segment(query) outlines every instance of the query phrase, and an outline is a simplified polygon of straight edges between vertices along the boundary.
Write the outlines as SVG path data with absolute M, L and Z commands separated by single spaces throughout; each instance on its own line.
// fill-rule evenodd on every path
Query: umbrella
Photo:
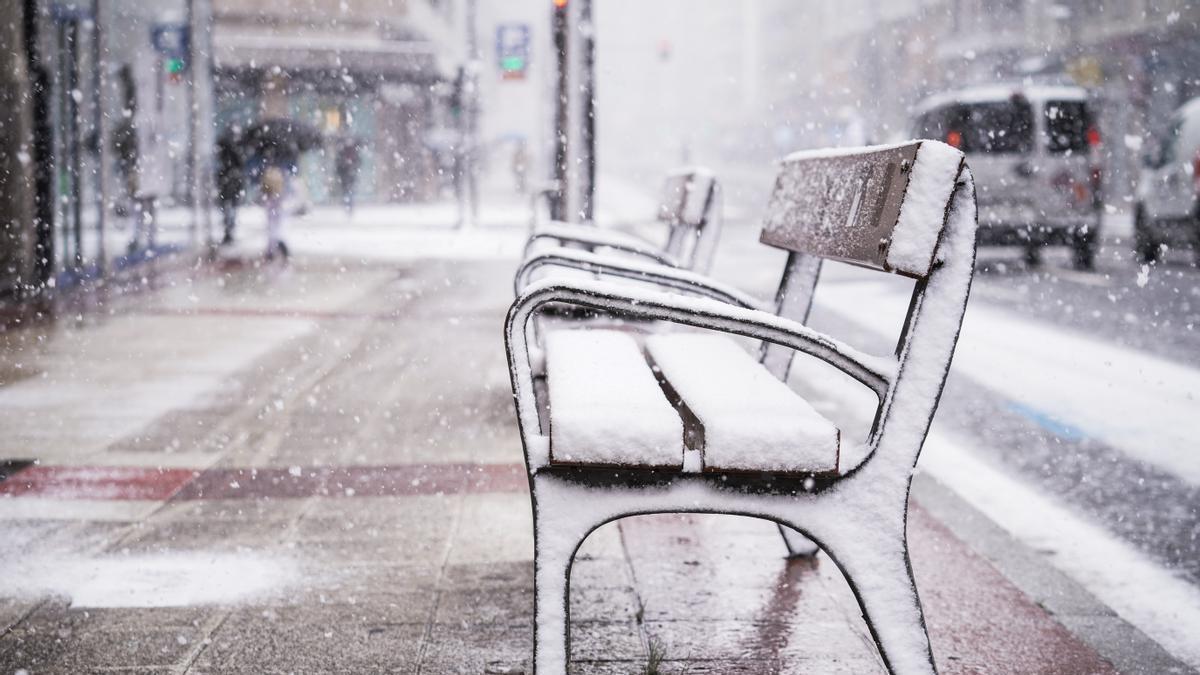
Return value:
M 281 166 L 296 166 L 300 154 L 321 146 L 323 139 L 321 132 L 311 125 L 294 120 L 281 118 L 273 118 L 260 121 L 247 128 L 243 135 L 243 140 L 248 154 L 260 160 L 263 164 Z

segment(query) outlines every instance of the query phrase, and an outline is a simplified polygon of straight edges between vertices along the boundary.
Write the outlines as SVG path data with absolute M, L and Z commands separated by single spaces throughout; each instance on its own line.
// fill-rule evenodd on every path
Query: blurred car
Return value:
M 1137 252 L 1144 263 L 1159 259 L 1164 244 L 1191 247 L 1200 255 L 1200 96 L 1185 104 L 1174 113 L 1163 135 L 1153 142 L 1145 156 L 1138 187 L 1135 211 L 1135 229 Z
M 1085 89 L 1068 86 L 997 85 L 962 89 L 933 96 L 916 107 L 912 132 L 918 137 L 941 140 L 964 151 L 976 179 L 980 223 L 979 244 L 1023 246 L 1027 263 L 1038 264 L 1043 245 L 1065 245 L 1071 247 L 1076 268 L 1091 269 L 1094 265 L 1099 236 L 1102 176 L 1099 155 L 1100 137 Z

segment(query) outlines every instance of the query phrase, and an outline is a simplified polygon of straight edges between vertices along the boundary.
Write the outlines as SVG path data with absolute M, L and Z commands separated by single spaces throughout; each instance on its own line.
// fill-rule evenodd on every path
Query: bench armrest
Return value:
M 679 262 L 655 245 L 631 234 L 602 229 L 598 227 L 555 222 L 538 226 L 531 234 L 526 244 L 523 258 L 528 259 L 532 248 L 539 239 L 552 239 L 565 242 L 609 248 L 652 260 L 657 263 L 678 268 Z
M 539 436 L 532 363 L 527 332 L 530 319 L 539 308 L 550 303 L 575 305 L 645 319 L 656 319 L 763 340 L 789 347 L 827 362 L 870 388 L 883 400 L 897 372 L 897 359 L 870 355 L 797 322 L 782 318 L 770 312 L 742 307 L 708 298 L 698 298 L 600 281 L 565 279 L 549 279 L 531 284 L 511 307 L 506 320 L 505 341 L 521 430 L 527 440 Z M 531 470 L 547 464 L 548 457 L 528 456 Z M 540 454 L 543 447 L 548 450 L 548 443 L 526 444 L 530 452 Z
M 519 296 L 532 282 L 533 273 L 543 267 L 559 267 L 626 278 L 669 289 L 698 295 L 741 307 L 766 311 L 771 311 L 773 307 L 731 286 L 694 272 L 667 266 L 646 263 L 633 259 L 599 255 L 594 253 L 562 247 L 535 254 L 522 263 L 514 280 L 515 294 Z

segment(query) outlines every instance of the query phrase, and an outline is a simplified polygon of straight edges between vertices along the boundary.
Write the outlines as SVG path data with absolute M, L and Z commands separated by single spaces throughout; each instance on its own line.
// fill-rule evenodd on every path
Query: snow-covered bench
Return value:
M 915 675 L 935 672 L 908 558 L 905 530 L 909 483 L 949 368 L 973 274 L 976 222 L 973 180 L 960 152 L 936 141 L 916 141 L 898 145 L 796 154 L 782 162 L 761 237 L 763 243 L 790 251 L 772 312 L 728 296 L 697 275 L 690 290 L 711 289 L 698 297 L 637 285 L 558 277 L 532 283 L 509 309 L 505 339 L 532 494 L 535 526 L 535 663 L 538 674 L 564 673 L 568 649 L 568 587 L 573 554 L 586 535 L 602 524 L 629 515 L 670 512 L 726 513 L 760 517 L 806 534 L 834 559 L 854 589 L 887 668 L 894 674 Z M 870 355 L 805 325 L 822 259 L 841 260 L 916 280 L 895 355 Z M 795 352 L 823 361 L 863 384 L 879 399 L 869 436 L 862 447 L 848 448 L 839 428 L 785 384 Z M 543 350 L 530 340 L 531 317 L 550 304 L 569 304 L 622 317 L 669 322 L 696 329 L 654 334 L 641 342 L 626 331 L 572 329 L 546 332 Z M 729 336 L 761 341 L 756 360 Z
M 669 172 L 664 183 L 656 220 L 666 226 L 666 240 L 662 243 L 656 243 L 626 232 L 584 224 L 553 222 L 534 226 L 526 243 L 522 264 L 513 280 L 517 294 L 532 280 L 534 272 L 550 261 L 567 260 L 566 266 L 594 272 L 596 263 L 614 259 L 629 261 L 635 265 L 640 261 L 675 269 L 705 272 L 710 265 L 720 228 L 718 183 L 712 173 L 702 168 L 686 168 Z

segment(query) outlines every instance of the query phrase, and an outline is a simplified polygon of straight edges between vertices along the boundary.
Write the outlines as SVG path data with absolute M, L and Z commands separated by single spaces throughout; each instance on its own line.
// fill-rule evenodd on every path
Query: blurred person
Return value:
M 217 141 L 217 174 L 218 200 L 224 227 L 224 234 L 221 244 L 226 245 L 233 243 L 238 209 L 245 194 L 244 154 L 241 147 L 241 142 L 234 129 L 227 129 Z
M 353 137 L 347 137 L 340 141 L 335 158 L 335 172 L 344 207 L 349 215 L 353 215 L 356 183 L 361 164 L 361 157 L 357 139 Z
M 524 194 L 527 190 L 527 180 L 529 159 L 526 142 L 524 138 L 516 140 L 512 155 L 512 168 L 516 189 L 519 194 Z
M 121 118 L 113 128 L 111 142 L 117 174 L 119 178 L 120 191 L 114 210 L 117 215 L 124 217 L 133 215 L 133 232 L 127 248 L 131 252 L 137 249 L 142 238 L 143 230 L 150 226 L 149 220 L 139 207 L 140 177 L 140 149 L 137 124 L 137 100 L 136 85 L 130 64 L 123 64 L 118 71 L 118 80 L 123 101 Z
M 284 169 L 276 165 L 269 165 L 262 171 L 261 188 L 261 193 L 266 212 L 268 242 L 266 252 L 267 259 L 271 261 L 278 253 L 286 261 L 289 254 L 288 248 L 283 239 L 284 215 L 283 202 L 288 183 Z

